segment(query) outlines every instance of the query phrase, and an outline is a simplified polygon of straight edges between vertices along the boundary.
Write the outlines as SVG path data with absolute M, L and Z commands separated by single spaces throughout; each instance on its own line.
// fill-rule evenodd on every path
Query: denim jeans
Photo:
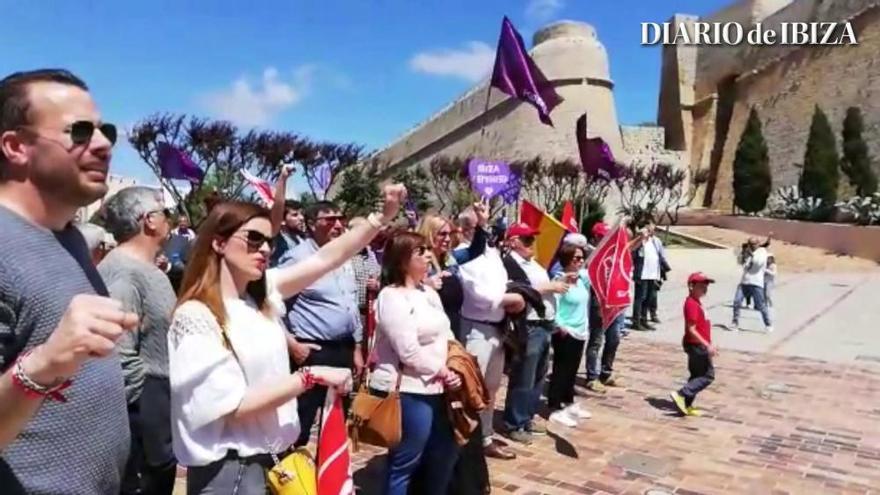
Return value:
M 458 448 L 448 416 L 444 395 L 428 395 L 408 393 L 400 393 L 401 405 L 402 441 L 389 452 L 383 494 L 392 495 L 406 495 L 413 476 L 420 464 L 425 468 L 417 470 L 422 479 L 416 480 L 422 494 L 434 495 L 445 495 L 458 457 Z
M 594 327 L 590 329 L 590 334 L 587 346 L 586 357 L 586 372 L 588 381 L 592 381 L 597 379 L 604 380 L 608 379 L 613 373 L 613 365 L 620 340 L 620 334 L 625 324 L 625 318 L 624 313 L 621 313 L 604 332 L 599 328 Z M 602 351 L 600 360 L 600 350 Z
M 635 291 L 633 304 L 632 323 L 635 325 L 648 320 L 649 312 L 656 314 L 657 308 L 657 280 L 637 280 L 635 283 Z
M 509 431 L 522 430 L 526 429 L 531 422 L 538 409 L 545 382 L 545 378 L 548 370 L 548 358 L 552 331 L 550 325 L 545 324 L 528 322 L 528 339 L 525 356 L 516 363 L 510 373 L 504 413 L 504 424 Z
M 706 388 L 714 381 L 715 377 L 714 367 L 707 348 L 701 345 L 693 344 L 684 344 L 684 349 L 688 356 L 688 365 L 690 376 L 689 381 L 679 390 L 679 394 L 685 398 L 686 405 L 690 407 L 693 403 L 698 393 Z
M 736 325 L 739 323 L 739 317 L 743 300 L 746 296 L 750 296 L 755 301 L 755 307 L 761 314 L 765 326 L 771 326 L 772 322 L 765 299 L 764 288 L 753 285 L 740 284 L 736 293 L 733 305 L 733 324 Z

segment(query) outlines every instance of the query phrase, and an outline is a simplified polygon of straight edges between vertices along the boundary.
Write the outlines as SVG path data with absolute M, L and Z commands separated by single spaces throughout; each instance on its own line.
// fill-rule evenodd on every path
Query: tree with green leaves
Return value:
M 365 216 L 374 211 L 381 197 L 378 175 L 370 173 L 369 167 L 357 166 L 348 169 L 342 174 L 338 189 L 333 199 L 347 217 Z
M 761 122 L 756 109 L 752 108 L 745 128 L 742 134 L 737 148 L 733 165 L 733 180 L 734 202 L 735 206 L 746 213 L 754 213 L 762 211 L 765 207 L 772 188 L 772 178 L 769 162 L 768 147 L 763 135 Z
M 813 117 L 807 144 L 802 173 L 799 182 L 799 188 L 802 196 L 821 199 L 829 213 L 830 207 L 836 203 L 839 178 L 839 158 L 834 135 L 827 117 L 817 104 Z
M 862 136 L 864 126 L 861 111 L 856 107 L 849 107 L 847 111 L 843 124 L 842 136 L 843 140 L 843 158 L 841 162 L 841 168 L 848 178 L 851 185 L 855 187 L 857 196 L 866 197 L 877 191 L 878 182 L 877 177 L 871 167 L 871 160 L 867 145 Z
M 392 182 L 402 184 L 406 186 L 408 199 L 415 206 L 417 213 L 422 214 L 432 208 L 432 203 L 430 199 L 431 191 L 427 172 L 420 167 L 413 167 L 400 171 L 393 175 Z

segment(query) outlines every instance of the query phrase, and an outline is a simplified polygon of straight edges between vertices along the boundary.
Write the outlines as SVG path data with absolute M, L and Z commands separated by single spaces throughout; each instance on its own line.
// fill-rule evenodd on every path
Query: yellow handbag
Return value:
M 317 495 L 317 479 L 315 462 L 309 451 L 304 447 L 300 447 L 280 460 L 276 455 L 272 455 L 275 465 L 268 471 L 267 476 L 270 490 L 273 495 Z

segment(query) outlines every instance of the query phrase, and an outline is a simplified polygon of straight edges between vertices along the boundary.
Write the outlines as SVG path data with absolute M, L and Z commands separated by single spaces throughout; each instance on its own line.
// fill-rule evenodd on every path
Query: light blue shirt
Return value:
M 576 284 L 572 285 L 566 293 L 556 296 L 557 304 L 556 323 L 573 337 L 580 340 L 585 340 L 589 337 L 588 320 L 588 314 L 590 299 L 590 289 L 589 280 L 585 270 L 581 270 Z
M 358 304 L 356 278 L 349 262 L 330 272 L 295 296 L 285 301 L 287 313 L 284 319 L 287 329 L 298 339 L 321 341 L 339 341 L 351 338 L 360 344 L 362 336 L 362 324 Z M 287 266 L 294 265 L 316 254 L 319 248 L 313 239 L 307 239 L 282 255 L 278 266 Z

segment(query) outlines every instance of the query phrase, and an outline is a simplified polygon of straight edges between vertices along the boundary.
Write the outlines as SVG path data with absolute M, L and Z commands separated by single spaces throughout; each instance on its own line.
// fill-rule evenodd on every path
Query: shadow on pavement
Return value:
M 645 400 L 647 403 L 656 409 L 664 412 L 669 413 L 668 416 L 682 416 L 675 404 L 669 399 L 658 397 L 646 397 Z

